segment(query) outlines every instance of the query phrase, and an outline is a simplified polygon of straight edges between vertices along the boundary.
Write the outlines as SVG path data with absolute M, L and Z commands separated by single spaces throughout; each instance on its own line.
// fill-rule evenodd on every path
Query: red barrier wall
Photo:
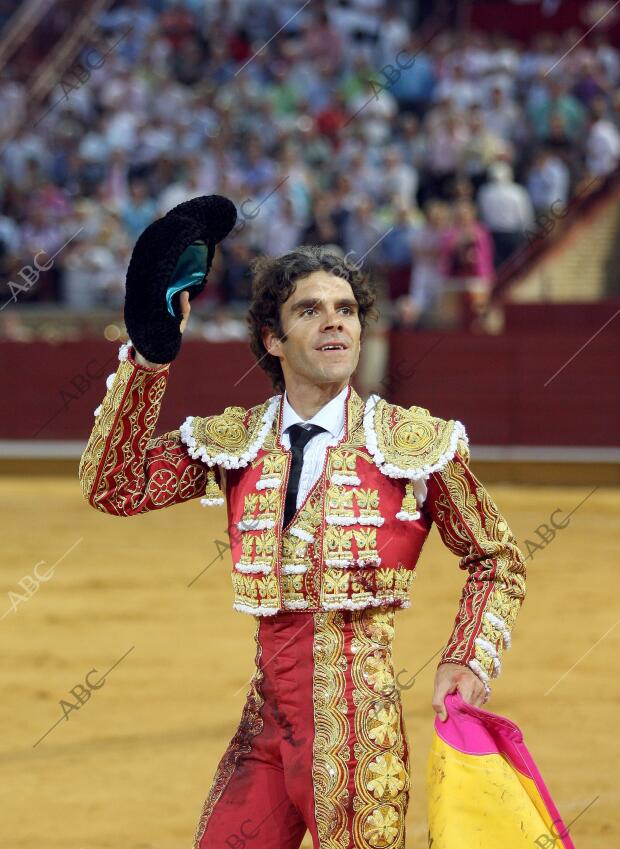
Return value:
M 619 314 L 605 329 L 558 332 L 531 331 L 499 336 L 473 336 L 463 333 L 421 333 L 396 332 L 392 334 L 390 373 L 393 377 L 390 399 L 404 406 L 415 404 L 428 408 L 434 415 L 462 420 L 473 444 L 498 445 L 618 446 L 620 433 L 620 397 L 618 376 L 620 372 L 620 318 Z
M 562 33 L 574 27 L 581 33 L 591 28 L 604 31 L 617 42 L 620 30 L 620 16 L 617 9 L 607 14 L 608 9 L 599 7 L 593 2 L 585 0 L 562 0 L 554 14 L 550 15 L 543 14 L 543 2 L 529 3 L 522 5 L 510 3 L 505 0 L 480 0 L 471 5 L 470 20 L 474 29 L 505 33 L 528 44 L 537 33 L 546 32 Z M 592 26 L 598 21 L 597 27 Z
M 105 395 L 105 378 L 118 367 L 118 344 L 94 339 L 54 344 L 40 342 L 26 343 L 0 342 L 0 359 L 4 384 L 3 401 L 0 412 L 0 439 L 87 439 L 93 424 L 93 412 Z M 257 365 L 248 345 L 234 342 L 216 344 L 187 340 L 178 358 L 172 365 L 156 434 L 177 428 L 187 415 L 206 415 L 220 412 L 228 405 L 252 406 L 274 393 L 265 374 Z
M 386 381 L 381 394 L 405 406 L 416 404 L 429 408 L 434 415 L 462 420 L 473 444 L 502 445 L 545 445 L 618 446 L 620 430 L 620 314 L 601 331 L 601 325 L 565 331 L 507 333 L 501 336 L 473 336 L 465 333 L 393 332 L 391 339 L 391 388 Z M 0 343 L 4 389 L 0 415 L 0 439 L 86 440 L 93 425 L 93 412 L 105 394 L 105 376 L 116 370 L 118 343 L 87 340 L 65 343 Z M 173 364 L 156 434 L 178 427 L 186 416 L 216 413 L 228 405 L 252 406 L 274 393 L 268 380 L 245 343 L 212 344 L 187 340 L 179 357 Z

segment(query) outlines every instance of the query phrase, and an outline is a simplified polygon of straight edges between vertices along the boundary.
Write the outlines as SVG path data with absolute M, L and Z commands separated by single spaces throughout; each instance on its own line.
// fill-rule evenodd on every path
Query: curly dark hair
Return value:
M 274 388 L 284 391 L 284 377 L 279 358 L 268 353 L 262 341 L 262 332 L 265 327 L 272 329 L 280 338 L 284 337 L 280 314 L 281 306 L 295 291 L 297 280 L 320 270 L 324 270 L 348 281 L 358 305 L 358 313 L 363 332 L 369 318 L 376 318 L 377 314 L 374 308 L 376 294 L 368 275 L 345 257 L 341 257 L 330 247 L 301 245 L 291 252 L 278 257 L 261 256 L 251 260 L 250 267 L 252 278 L 252 295 L 247 320 L 250 333 L 250 346 L 259 364 L 270 377 Z

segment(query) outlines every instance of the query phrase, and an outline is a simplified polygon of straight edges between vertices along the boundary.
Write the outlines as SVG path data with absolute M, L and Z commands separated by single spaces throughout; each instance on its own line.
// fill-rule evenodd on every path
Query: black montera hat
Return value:
M 235 225 L 237 216 L 236 208 L 228 198 L 216 194 L 195 198 L 177 205 L 163 217 L 150 224 L 139 237 L 134 247 L 127 272 L 124 317 L 127 330 L 134 347 L 147 359 L 156 363 L 172 362 L 179 352 L 182 336 L 179 329 L 181 319 L 180 306 L 180 291 L 187 289 L 191 301 L 204 289 L 213 258 L 216 245 L 226 237 Z

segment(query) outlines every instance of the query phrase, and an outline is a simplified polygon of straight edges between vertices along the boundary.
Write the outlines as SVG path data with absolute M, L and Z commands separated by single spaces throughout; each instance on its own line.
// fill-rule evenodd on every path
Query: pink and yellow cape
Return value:
M 444 723 L 436 716 L 434 735 L 427 770 L 427 792 L 429 835 L 429 849 L 576 849 L 518 727 L 506 718 L 475 707 L 465 702 L 458 693 L 447 695 L 445 701 L 448 717 Z

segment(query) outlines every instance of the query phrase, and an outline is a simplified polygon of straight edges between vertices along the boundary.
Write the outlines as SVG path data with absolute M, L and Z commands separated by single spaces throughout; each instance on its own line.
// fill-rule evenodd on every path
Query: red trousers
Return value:
M 380 607 L 355 611 L 283 612 L 267 617 L 256 617 L 256 667 L 237 731 L 220 761 L 196 831 L 193 849 L 298 849 L 307 829 L 311 833 L 314 849 L 405 849 L 405 819 L 409 798 L 409 748 L 392 661 L 394 608 Z

